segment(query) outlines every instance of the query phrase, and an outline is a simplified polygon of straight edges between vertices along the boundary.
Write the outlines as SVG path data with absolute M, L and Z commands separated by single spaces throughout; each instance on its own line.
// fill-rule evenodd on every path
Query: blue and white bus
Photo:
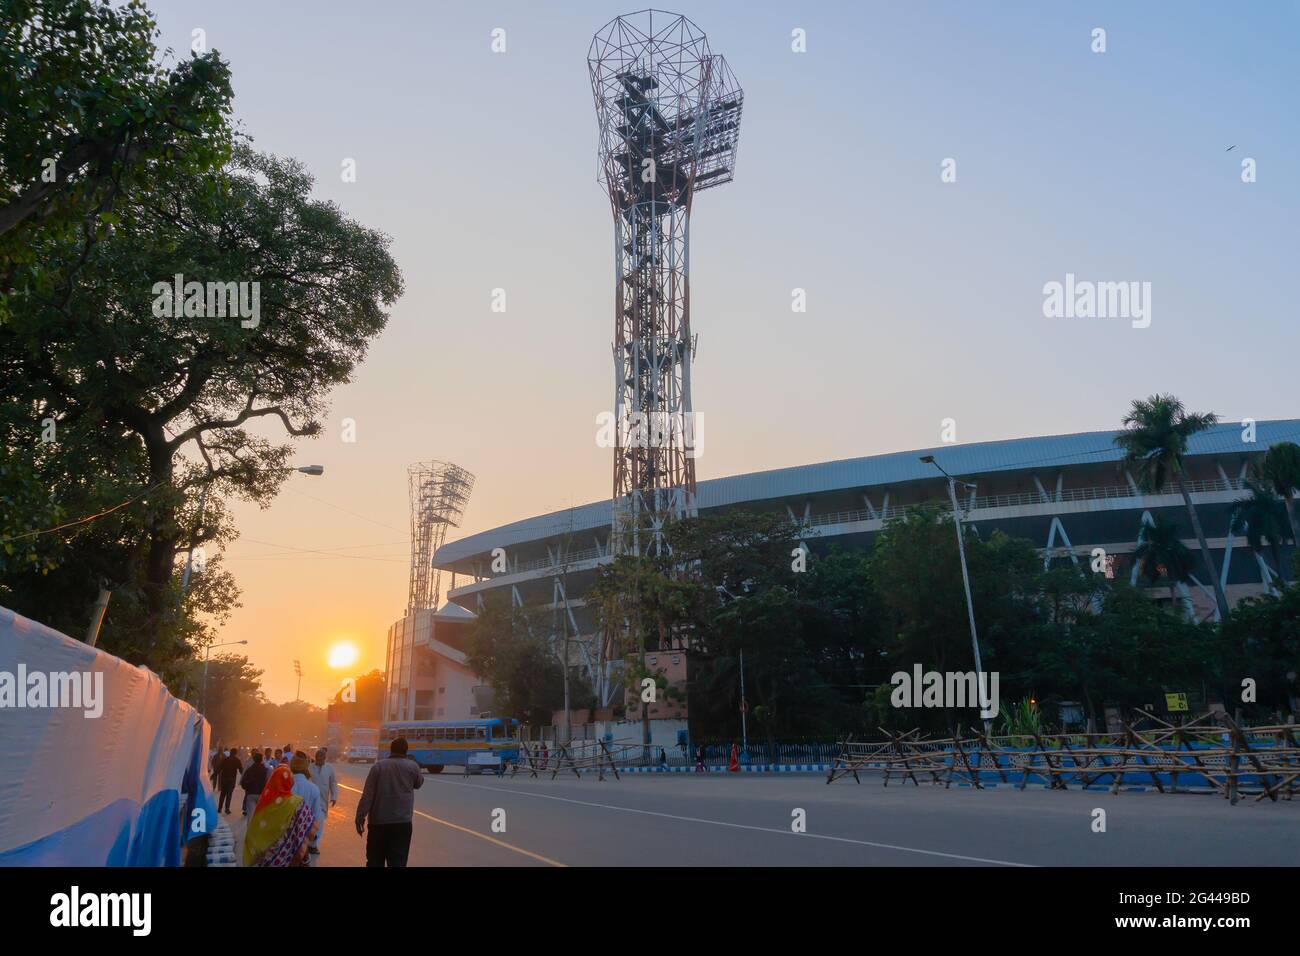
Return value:
M 440 773 L 446 765 L 464 767 L 467 773 L 480 772 L 486 769 L 495 772 L 497 767 L 517 761 L 519 754 L 518 720 L 506 718 L 489 718 L 463 721 L 403 721 L 385 722 L 382 726 L 378 750 L 381 758 L 389 755 L 391 740 L 402 736 L 408 741 L 408 754 L 430 773 Z

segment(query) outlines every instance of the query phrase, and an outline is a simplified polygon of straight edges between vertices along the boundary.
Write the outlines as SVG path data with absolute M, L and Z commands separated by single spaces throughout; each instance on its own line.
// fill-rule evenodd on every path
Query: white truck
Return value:
M 362 762 L 369 763 L 375 763 L 378 758 L 378 729 L 357 727 L 352 730 L 351 736 L 346 756 L 347 762 L 352 763 Z

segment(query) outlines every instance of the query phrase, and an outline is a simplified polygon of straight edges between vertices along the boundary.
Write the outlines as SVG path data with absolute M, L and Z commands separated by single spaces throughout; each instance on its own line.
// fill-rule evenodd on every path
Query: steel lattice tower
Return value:
M 459 526 L 475 480 L 474 475 L 454 464 L 438 461 L 413 463 L 408 469 L 408 477 L 411 517 L 411 561 L 408 597 L 408 615 L 423 609 L 436 609 L 440 598 L 440 582 L 438 572 L 432 567 L 432 557 L 444 542 L 447 528 Z
M 723 57 L 711 53 L 705 35 L 686 17 L 651 9 L 611 20 L 593 39 L 588 61 L 600 131 L 601 182 L 608 192 L 615 226 L 615 413 L 617 432 L 614 468 L 612 545 L 615 553 L 659 553 L 663 548 L 663 530 L 673 519 L 696 514 L 694 427 L 690 368 L 695 346 L 691 333 L 689 283 L 689 220 L 694 193 L 732 180 L 743 95 Z

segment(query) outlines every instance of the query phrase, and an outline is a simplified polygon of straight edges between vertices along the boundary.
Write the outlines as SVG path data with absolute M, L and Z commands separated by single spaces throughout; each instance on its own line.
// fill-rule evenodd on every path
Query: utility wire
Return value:
M 289 490 L 297 494 L 328 506 L 357 518 L 398 532 L 405 533 L 410 529 L 396 527 L 342 507 L 326 500 L 296 489 L 290 488 Z
M 1 544 L 51 533 L 91 522 L 128 506 L 142 499 L 154 491 L 170 483 L 170 481 L 162 482 L 119 504 L 100 512 L 71 522 L 67 522 L 50 528 L 27 532 L 9 537 L 0 539 Z

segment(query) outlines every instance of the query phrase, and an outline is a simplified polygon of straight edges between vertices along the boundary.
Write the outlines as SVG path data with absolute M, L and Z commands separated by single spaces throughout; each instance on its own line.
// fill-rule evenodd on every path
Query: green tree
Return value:
M 1154 703 L 1166 691 L 1187 691 L 1208 678 L 1214 684 L 1213 666 L 1220 656 L 1216 628 L 1212 623 L 1198 624 L 1169 611 L 1148 599 L 1141 591 L 1117 580 L 1108 587 L 1099 613 L 1082 613 L 1065 625 L 1043 626 L 1035 653 L 1034 675 L 1054 691 L 1081 696 L 1090 719 L 1096 724 L 1105 703 L 1113 702 L 1123 709 Z
M 595 608 L 600 630 L 615 659 L 623 659 L 622 675 L 626 697 L 637 701 L 641 712 L 643 747 L 650 745 L 649 705 L 641 695 L 642 681 L 653 678 L 659 686 L 661 676 L 651 672 L 643 661 L 646 652 L 689 642 L 684 632 L 695 623 L 703 588 L 697 578 L 681 571 L 682 553 L 673 557 L 622 555 L 600 569 L 586 596 L 587 603 Z
M 231 144 L 229 117 L 232 93 L 228 68 L 214 50 L 167 68 L 158 64 L 157 26 L 145 5 L 137 0 L 118 5 L 98 0 L 5 0 L 0 10 L 0 180 L 0 292 L 21 295 L 48 294 L 47 273 L 39 253 L 45 240 L 55 240 L 86 250 L 115 223 L 114 202 L 148 184 L 160 163 L 203 172 L 226 160 Z
M 1149 523 L 1144 522 L 1140 525 L 1134 557 L 1140 576 L 1153 586 L 1164 580 L 1170 592 L 1171 608 L 1177 609 L 1179 605 L 1176 587 L 1192 580 L 1193 556 L 1182 540 L 1182 531 L 1176 523 L 1156 514 Z
M 131 557 L 113 576 L 140 589 L 145 610 L 131 644 L 142 649 L 138 658 L 158 670 L 186 649 L 176 621 L 188 616 L 175 575 L 177 558 L 193 547 L 218 545 L 234 536 L 221 506 L 225 496 L 267 503 L 283 481 L 292 444 L 272 441 L 262 423 L 277 421 L 289 438 L 317 434 L 331 388 L 346 382 L 387 319 L 386 309 L 401 292 L 400 274 L 387 252 L 388 238 L 348 219 L 335 205 L 310 198 L 312 181 L 299 164 L 238 148 L 229 167 L 207 173 L 158 167 L 152 190 L 133 194 L 118 203 L 119 225 L 88 252 L 50 240 L 41 251 L 51 271 L 61 276 L 63 295 L 17 302 L 10 325 L 0 328 L 0 367 L 7 371 L 6 388 L 35 419 L 56 418 L 61 438 L 52 449 L 64 474 L 91 474 L 85 460 L 113 462 L 108 473 L 140 499 L 138 535 L 126 543 Z M 258 314 L 247 318 L 209 314 L 204 293 L 186 291 L 183 305 L 167 292 L 178 273 L 188 283 L 242 283 L 260 289 Z M 205 487 L 208 493 L 202 522 L 195 503 Z
M 888 647 L 892 660 L 910 665 L 915 662 L 940 671 L 973 667 L 966 606 L 956 541 L 951 516 L 935 506 L 916 506 L 887 521 L 876 540 L 867 566 L 883 608 L 890 636 Z M 968 530 L 966 540 L 972 546 L 976 539 Z M 960 662 L 961 667 L 949 666 Z
M 1246 489 L 1251 493 L 1249 497 L 1238 501 L 1234 506 L 1230 518 L 1230 529 L 1233 534 L 1244 534 L 1253 554 L 1260 563 L 1260 553 L 1266 545 L 1274 558 L 1274 566 L 1284 581 L 1286 573 L 1281 554 L 1281 544 L 1288 538 L 1289 524 L 1288 517 L 1283 499 L 1277 496 L 1263 480 L 1257 478 L 1245 481 Z
M 1295 490 L 1300 487 L 1300 446 L 1293 442 L 1280 442 L 1272 445 L 1266 453 L 1259 469 L 1261 479 L 1269 485 L 1274 493 L 1283 499 L 1289 523 L 1292 540 L 1300 544 L 1300 525 L 1297 521 L 1294 505 Z
M 543 615 L 537 609 L 517 607 L 506 600 L 488 600 L 471 628 L 467 656 L 471 669 L 494 688 L 496 712 L 514 717 L 527 725 L 550 725 L 555 711 L 564 705 L 564 676 L 562 666 L 545 634 L 547 630 Z M 577 689 L 577 694 L 570 692 L 574 707 L 590 707 L 595 698 L 572 680 Z
M 331 698 L 331 704 L 337 705 L 341 726 L 350 727 L 360 724 L 379 724 L 383 719 L 383 712 L 386 689 L 386 679 L 383 671 L 374 669 L 367 673 L 354 677 L 350 688 L 352 692 L 352 700 L 348 701 L 344 700 L 346 687 L 341 687 Z
M 1229 614 L 1229 606 L 1196 509 L 1192 502 L 1185 476 L 1184 458 L 1190 437 L 1216 425 L 1219 417 L 1212 413 L 1189 413 L 1175 396 L 1156 394 L 1147 399 L 1136 399 L 1123 419 L 1124 431 L 1115 437 L 1115 442 L 1125 453 L 1124 464 L 1136 470 L 1138 483 L 1149 492 L 1160 493 L 1171 479 L 1180 492 L 1200 548 L 1206 572 L 1214 590 L 1220 618 L 1226 620 Z
M 1293 712 L 1300 687 L 1296 677 L 1300 667 L 1300 586 L 1290 583 L 1276 592 L 1248 598 L 1239 603 L 1232 619 L 1223 626 L 1223 640 L 1230 653 L 1228 671 L 1224 679 L 1225 700 L 1241 701 L 1242 681 L 1248 678 L 1255 682 L 1257 693 L 1257 708 Z

